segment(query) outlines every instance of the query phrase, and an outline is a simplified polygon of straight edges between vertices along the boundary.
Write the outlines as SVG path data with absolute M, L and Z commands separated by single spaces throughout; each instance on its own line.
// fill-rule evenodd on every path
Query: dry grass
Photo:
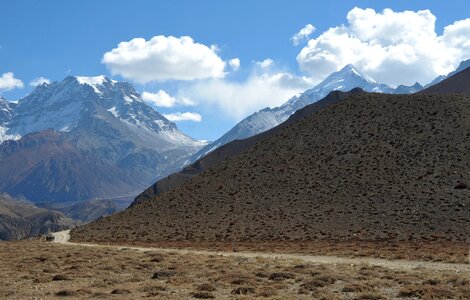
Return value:
M 271 259 L 190 255 L 184 255 L 173 253 L 141 252 L 130 249 L 94 248 L 52 244 L 40 241 L 0 242 L 0 299 L 54 298 L 98 298 L 132 299 L 146 298 L 173 299 L 190 298 L 199 299 L 254 298 L 277 299 L 368 299 L 409 298 L 437 299 L 458 298 L 463 299 L 470 294 L 470 271 L 451 274 L 447 271 L 432 271 L 424 269 L 409 271 L 396 271 L 380 267 L 353 265 L 332 265 L 310 264 L 302 262 Z

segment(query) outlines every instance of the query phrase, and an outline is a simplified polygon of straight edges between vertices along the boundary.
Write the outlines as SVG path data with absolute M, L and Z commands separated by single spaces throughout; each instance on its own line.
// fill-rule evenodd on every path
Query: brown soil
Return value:
M 37 241 L 0 242 L 0 299 L 29 299 L 38 298 L 56 299 L 66 297 L 73 299 L 105 298 L 126 299 L 156 298 L 161 299 L 245 299 L 249 298 L 282 299 L 386 299 L 394 298 L 412 299 L 464 299 L 470 292 L 470 270 L 454 272 L 421 268 L 406 270 L 394 270 L 364 265 L 330 265 L 307 263 L 301 261 L 260 258 L 228 257 L 213 255 L 199 255 L 171 253 L 152 251 L 141 252 L 126 248 L 120 249 L 104 247 L 88 247 L 48 243 Z

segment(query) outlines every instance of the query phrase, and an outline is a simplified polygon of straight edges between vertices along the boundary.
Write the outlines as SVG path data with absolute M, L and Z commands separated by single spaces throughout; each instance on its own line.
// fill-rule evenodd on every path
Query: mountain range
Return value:
M 153 183 L 160 180 L 136 198 L 136 203 L 181 184 L 222 160 L 245 151 L 265 135 L 257 135 L 263 132 L 269 135 L 278 130 L 270 130 L 285 121 L 298 110 L 324 97 L 333 90 L 346 91 L 358 86 L 366 91 L 385 93 L 413 93 L 422 89 L 421 85 L 390 87 L 362 74 L 353 65 L 347 65 L 341 70 L 332 74 L 314 88 L 292 98 L 280 107 L 263 109 L 243 120 L 214 143 L 208 144 L 191 138 L 180 132 L 175 125 L 143 101 L 131 84 L 112 80 L 104 76 L 90 77 L 70 76 L 59 82 L 41 84 L 30 94 L 16 102 L 10 102 L 0 97 L 0 191 L 6 192 L 14 197 L 23 197 L 42 207 L 60 211 L 71 217 L 86 221 L 121 210 L 137 195 Z M 343 98 L 336 93 L 310 108 L 318 110 Z M 228 147 L 219 147 L 237 139 Z M 464 68 L 468 62 L 463 62 L 459 68 Z M 186 165 L 181 172 L 172 174 Z
M 63 81 L 40 85 L 31 93 L 15 103 L 0 101 L 1 138 L 4 142 L 0 146 L 0 189 L 15 197 L 21 196 L 36 203 L 49 202 L 72 202 L 128 196 L 132 197 L 159 178 L 178 170 L 193 153 L 206 144 L 195 140 L 180 132 L 175 125 L 143 101 L 140 96 L 129 83 L 113 81 L 103 76 L 97 77 L 67 77 Z

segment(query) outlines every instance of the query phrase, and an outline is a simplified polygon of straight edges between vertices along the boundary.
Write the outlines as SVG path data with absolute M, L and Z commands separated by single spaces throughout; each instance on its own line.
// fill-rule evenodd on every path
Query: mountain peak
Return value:
M 359 73 L 356 67 L 352 64 L 348 64 L 344 66 L 340 71 L 347 71 L 349 70 Z
M 100 76 L 75 76 L 73 77 L 79 84 L 91 86 L 97 94 L 102 94 L 102 93 L 101 89 L 105 86 L 114 86 L 114 84 L 118 83 L 117 81 L 109 79 L 109 78 L 103 75 L 98 75 Z
M 346 74 L 352 75 L 353 76 L 362 78 L 371 83 L 376 83 L 376 81 L 372 78 L 366 75 L 365 75 L 361 72 L 355 66 L 351 64 L 347 64 L 340 70 L 332 74 L 339 74 L 342 76 L 344 76 Z
M 100 76 L 74 76 L 74 77 L 80 84 L 97 85 L 103 85 L 103 84 L 108 82 L 111 83 L 116 83 L 117 81 L 109 79 L 109 78 L 103 75 L 98 75 Z

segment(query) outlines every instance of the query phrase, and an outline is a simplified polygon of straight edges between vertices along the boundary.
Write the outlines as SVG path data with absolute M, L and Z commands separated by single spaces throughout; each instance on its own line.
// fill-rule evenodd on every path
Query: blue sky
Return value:
M 281 104 L 289 94 L 294 94 L 311 86 L 339 65 L 316 64 L 299 60 L 298 55 L 307 46 L 307 40 L 317 38 L 329 29 L 348 23 L 347 16 L 355 6 L 362 9 L 371 8 L 379 14 L 387 7 L 395 12 L 429 10 L 436 19 L 435 33 L 441 37 L 444 27 L 469 17 L 470 4 L 466 1 L 243 1 L 83 1 L 1 1 L 0 6 L 3 26 L 0 32 L 0 75 L 10 72 L 24 83 L 24 87 L 0 91 L 3 96 L 11 100 L 21 98 L 33 88 L 28 84 L 35 78 L 42 77 L 55 81 L 70 75 L 93 76 L 103 74 L 118 80 L 132 81 L 140 92 L 156 93 L 161 90 L 177 101 L 172 107 L 155 107 L 159 111 L 166 114 L 188 112 L 196 113 L 202 116 L 201 122 L 189 121 L 177 122 L 178 127 L 184 132 L 196 138 L 214 140 L 224 133 L 245 116 L 268 105 L 273 106 Z M 147 41 L 158 35 L 179 37 L 188 36 L 196 43 L 213 50 L 214 55 L 225 63 L 224 73 L 207 78 L 149 80 L 145 82 L 124 76 L 121 71 L 111 72 L 111 64 L 102 63 L 103 55 L 118 47 L 119 42 L 128 42 L 135 38 L 143 38 Z M 431 56 L 425 58 L 443 61 L 434 67 L 429 77 L 417 72 L 416 80 L 424 81 L 438 73 L 444 73 L 453 68 L 457 59 L 465 59 L 466 51 L 460 51 L 455 60 L 444 62 L 444 58 Z M 358 61 L 370 75 L 392 85 L 398 83 L 396 73 L 393 77 L 382 76 L 385 66 L 374 68 Z M 316 30 L 307 38 L 295 46 L 290 38 L 307 24 L 314 26 Z M 454 55 L 455 50 L 464 47 L 454 42 L 447 42 L 448 56 Z M 238 70 L 229 67 L 229 59 L 239 58 L 240 66 Z M 259 87 L 269 81 L 273 95 Z M 258 91 L 262 100 L 252 99 Z M 191 105 L 187 105 L 180 99 L 190 99 Z M 338 61 L 342 62 L 349 57 L 345 54 Z M 223 95 L 224 91 L 234 94 L 230 97 Z M 420 65 L 427 66 L 424 57 Z M 410 24 L 410 31 L 415 30 L 414 24 Z M 465 28 L 457 32 L 466 34 Z

